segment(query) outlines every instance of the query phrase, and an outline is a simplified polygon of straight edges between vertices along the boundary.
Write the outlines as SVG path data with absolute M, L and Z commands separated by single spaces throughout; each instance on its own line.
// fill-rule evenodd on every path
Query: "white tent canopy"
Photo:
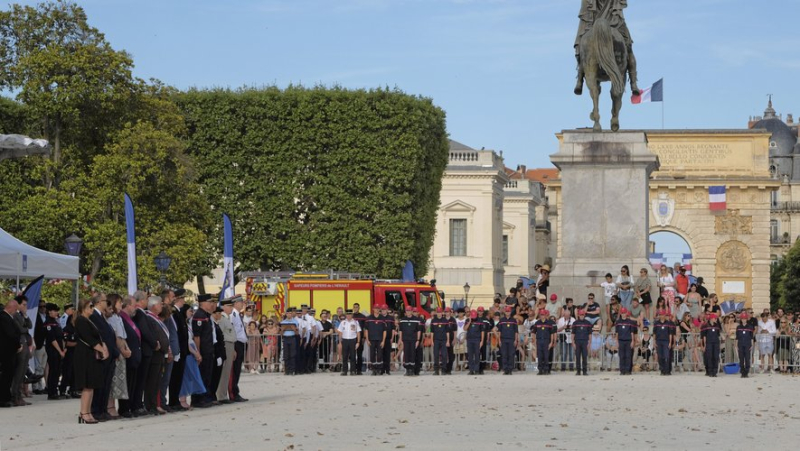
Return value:
M 48 279 L 80 279 L 79 258 L 66 255 L 48 252 L 29 245 L 17 239 L 0 228 L 0 277 L 25 279 L 34 278 L 43 275 Z
M 50 147 L 48 141 L 41 139 L 33 139 L 26 136 L 13 134 L 7 135 L 0 134 L 0 160 L 11 158 L 20 158 L 35 155 L 49 155 L 50 151 Z

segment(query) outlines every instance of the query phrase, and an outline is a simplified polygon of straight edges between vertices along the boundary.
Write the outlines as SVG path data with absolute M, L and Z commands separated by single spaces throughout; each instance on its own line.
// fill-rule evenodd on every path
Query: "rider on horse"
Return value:
M 581 20 L 574 46 L 577 60 L 578 60 L 578 77 L 576 86 L 574 91 L 577 96 L 582 94 L 584 79 L 584 74 L 580 62 L 580 42 L 585 33 L 592 29 L 595 21 L 603 11 L 609 8 L 608 17 L 611 26 L 617 30 L 622 36 L 628 48 L 628 70 L 630 77 L 630 83 L 632 91 L 634 95 L 639 95 L 639 89 L 637 83 L 637 71 L 636 60 L 633 53 L 632 46 L 633 42 L 630 35 L 623 13 L 623 9 L 627 7 L 627 0 L 581 0 L 582 4 L 579 16 Z

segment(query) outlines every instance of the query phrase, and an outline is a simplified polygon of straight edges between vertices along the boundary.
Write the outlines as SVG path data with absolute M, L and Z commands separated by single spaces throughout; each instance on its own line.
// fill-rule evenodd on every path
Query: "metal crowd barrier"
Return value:
M 757 335 L 751 347 L 751 375 L 783 368 L 788 372 L 800 373 L 800 337 L 787 335 Z M 243 371 L 255 373 L 274 373 L 285 371 L 281 336 L 276 335 L 249 336 Z M 671 361 L 673 373 L 705 372 L 704 354 L 699 333 L 677 333 Z M 590 339 L 588 354 L 588 371 L 619 371 L 618 341 L 615 333 L 594 333 Z M 341 349 L 338 336 L 332 335 L 318 339 L 312 353 L 317 363 L 308 366 L 316 372 L 337 372 L 341 370 Z M 552 372 L 575 372 L 575 355 L 571 343 L 571 338 L 565 332 L 556 335 L 555 345 L 551 352 L 550 368 Z M 659 371 L 656 339 L 651 335 L 648 343 L 643 343 L 641 333 L 632 352 L 634 372 L 646 372 Z M 516 350 L 514 370 L 518 372 L 538 372 L 534 340 L 529 333 L 522 333 Z M 482 366 L 485 371 L 498 371 L 501 367 L 500 337 L 498 332 L 491 332 L 482 355 Z M 739 363 L 736 339 L 723 336 L 720 340 L 719 368 L 721 373 L 727 363 Z M 466 340 L 457 338 L 454 342 L 452 372 L 467 372 Z M 424 334 L 422 372 L 433 372 L 434 362 L 432 333 Z M 392 372 L 403 371 L 403 344 L 395 337 L 392 343 Z M 363 346 L 363 372 L 371 371 L 369 343 L 365 342 Z

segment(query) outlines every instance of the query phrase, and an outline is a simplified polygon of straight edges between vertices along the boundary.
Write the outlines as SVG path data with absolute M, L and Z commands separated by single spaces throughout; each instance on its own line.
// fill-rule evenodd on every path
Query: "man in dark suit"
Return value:
M 175 298 L 173 306 L 173 317 L 176 328 L 180 351 L 180 357 L 174 362 L 169 387 L 169 407 L 175 410 L 183 410 L 179 399 L 185 368 L 185 360 L 189 353 L 188 344 L 188 329 L 186 311 L 190 308 L 185 302 L 185 290 L 181 288 L 174 292 Z
M 108 407 L 108 402 L 111 392 L 114 370 L 114 363 L 121 353 L 116 343 L 116 335 L 113 329 L 107 322 L 106 317 L 108 314 L 108 303 L 105 294 L 98 294 L 91 299 L 94 306 L 94 310 L 91 315 L 90 319 L 100 332 L 101 339 L 106 346 L 109 352 L 109 358 L 102 361 L 103 375 L 104 384 L 102 388 L 95 390 L 92 402 L 92 416 L 99 421 L 107 421 L 110 417 L 107 411 Z
M 5 408 L 12 407 L 11 398 L 12 382 L 15 371 L 15 365 L 18 354 L 23 351 L 23 347 L 20 341 L 20 332 L 13 317 L 16 313 L 18 309 L 18 303 L 15 299 L 11 299 L 0 313 L 0 408 Z
M 135 390 L 137 378 L 137 372 L 142 360 L 141 339 L 141 332 L 131 317 L 136 314 L 136 306 L 135 301 L 132 296 L 128 296 L 123 299 L 122 308 L 118 315 L 122 318 L 126 333 L 126 342 L 131 352 L 131 356 L 126 361 L 126 380 L 129 396 L 128 400 L 119 399 L 119 414 L 127 419 L 133 417 L 133 405 L 132 401 Z
M 22 352 L 16 354 L 15 371 L 12 383 L 12 398 L 15 405 L 20 406 L 31 404 L 24 400 L 24 394 L 23 389 L 26 383 L 26 371 L 33 354 L 31 350 L 34 346 L 33 340 L 29 332 L 33 326 L 28 314 L 27 306 L 28 300 L 26 296 L 20 295 L 15 298 L 18 304 L 17 312 L 14 315 L 14 319 L 19 331 L 20 337 L 20 343 L 23 347 Z
M 133 395 L 130 400 L 133 416 L 145 415 L 149 413 L 144 409 L 143 396 L 151 360 L 154 352 L 159 348 L 155 333 L 152 329 L 146 313 L 148 299 L 146 294 L 142 291 L 138 291 L 133 294 L 136 307 L 136 312 L 133 318 L 135 325 L 139 328 L 141 335 L 141 361 L 137 371 L 135 389 Z
M 148 298 L 148 309 L 146 318 L 150 325 L 150 329 L 154 332 L 158 345 L 151 358 L 145 383 L 144 392 L 144 400 L 145 408 L 149 413 L 154 415 L 166 413 L 166 411 L 158 407 L 158 394 L 166 360 L 172 357 L 169 341 L 167 329 L 165 325 L 159 318 L 163 305 L 162 297 L 156 296 L 152 296 Z

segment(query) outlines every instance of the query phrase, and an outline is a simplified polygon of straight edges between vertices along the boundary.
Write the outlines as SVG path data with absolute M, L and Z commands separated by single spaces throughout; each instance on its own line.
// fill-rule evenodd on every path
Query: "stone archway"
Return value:
M 651 229 L 649 236 L 650 241 L 654 246 L 654 252 L 662 255 L 663 259 L 662 263 L 670 267 L 676 262 L 683 263 L 683 257 L 687 254 L 694 256 L 693 247 L 689 239 L 680 231 L 669 228 L 660 227 L 656 229 Z

